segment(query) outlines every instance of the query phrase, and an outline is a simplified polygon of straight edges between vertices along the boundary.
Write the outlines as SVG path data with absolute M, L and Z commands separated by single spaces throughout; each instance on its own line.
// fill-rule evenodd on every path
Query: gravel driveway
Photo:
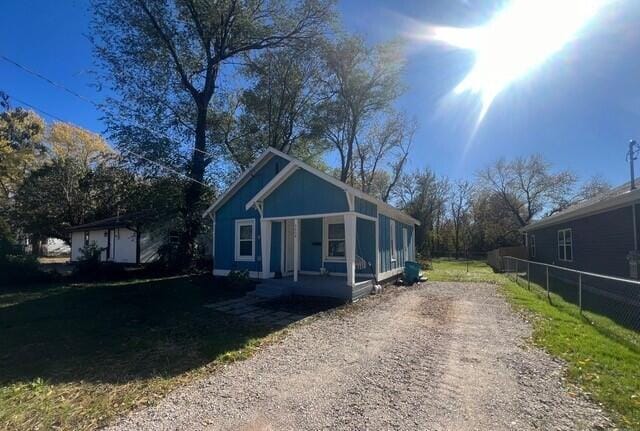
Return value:
M 174 392 L 158 405 L 121 419 L 112 428 L 120 430 L 148 429 L 221 430 L 409 429 L 424 430 L 559 430 L 608 429 L 613 426 L 600 409 L 562 381 L 563 365 L 541 351 L 527 345 L 526 339 L 530 332 L 530 326 L 514 313 L 492 285 L 465 283 L 426 283 L 410 289 L 392 289 L 383 295 L 366 299 L 344 309 L 326 313 L 296 328 L 281 342 L 268 346 L 246 361 L 235 363 L 208 378 Z

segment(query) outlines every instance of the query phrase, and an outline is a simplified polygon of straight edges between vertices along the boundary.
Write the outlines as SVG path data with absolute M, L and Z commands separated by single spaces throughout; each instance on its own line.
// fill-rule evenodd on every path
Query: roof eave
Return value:
M 631 204 L 636 201 L 640 201 L 640 189 L 638 189 L 591 204 L 566 213 L 561 213 L 532 223 L 520 229 L 521 233 L 550 226 L 560 223 L 582 218 L 593 214 Z

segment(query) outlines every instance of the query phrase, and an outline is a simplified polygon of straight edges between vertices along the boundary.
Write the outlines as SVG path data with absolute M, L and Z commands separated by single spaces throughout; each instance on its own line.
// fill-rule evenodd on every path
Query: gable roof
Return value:
M 291 156 L 281 152 L 273 148 L 268 148 L 256 162 L 263 160 L 270 154 L 279 156 L 287 160 L 289 164 L 252 198 L 246 206 L 251 207 L 256 202 L 269 194 L 283 181 L 294 172 L 298 169 L 302 169 L 318 177 L 359 198 L 378 205 L 378 210 L 391 215 L 402 221 L 412 224 L 420 225 L 419 221 L 400 210 L 341 181 Z M 236 185 L 253 170 L 257 168 L 252 165 L 243 175 L 221 198 L 203 214 L 206 215 L 222 206 L 224 202 L 219 203 L 223 198 L 227 200 L 240 188 L 242 184 Z M 257 162 L 253 164 L 257 167 Z
M 552 215 L 533 222 L 521 229 L 524 232 L 579 218 L 627 205 L 635 201 L 640 201 L 640 189 L 630 190 L 630 183 L 626 183 L 618 187 L 589 199 L 580 201 Z
M 267 163 L 275 154 L 275 152 L 268 150 L 261 154 L 242 174 L 211 206 L 204 211 L 203 216 L 204 217 L 213 212 L 214 212 L 227 202 L 242 186 L 248 182 L 252 175 Z

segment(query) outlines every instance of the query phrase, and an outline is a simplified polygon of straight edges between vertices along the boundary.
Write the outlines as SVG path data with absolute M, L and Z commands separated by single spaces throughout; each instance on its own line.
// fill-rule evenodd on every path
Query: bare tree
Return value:
M 359 186 L 366 193 L 378 195 L 383 201 L 387 202 L 400 181 L 409 153 L 416 127 L 415 122 L 409 124 L 402 114 L 394 114 L 384 118 L 381 123 L 375 123 L 371 129 L 364 142 L 356 141 L 356 158 Z
M 323 113 L 318 127 L 324 131 L 325 138 L 337 150 L 340 160 L 340 180 L 353 182 L 354 152 L 358 136 L 377 113 L 388 109 L 401 92 L 399 77 L 402 64 L 397 57 L 398 46 L 392 45 L 380 46 L 374 49 L 367 48 L 361 39 L 353 37 L 342 37 L 334 43 L 328 43 L 324 51 L 324 56 L 328 75 L 325 80 L 326 90 L 326 102 L 322 105 Z
M 402 175 L 398 187 L 393 194 L 395 198 L 406 212 L 421 222 L 421 225 L 416 227 L 416 248 L 423 253 L 428 253 L 436 249 L 438 245 L 439 232 L 446 210 L 446 204 L 449 193 L 449 181 L 445 178 L 438 178 L 434 172 L 428 169 Z
M 591 199 L 599 195 L 601 195 L 611 191 L 612 187 L 610 183 L 601 176 L 595 175 L 590 178 L 581 185 L 575 197 L 575 201 L 586 200 Z
M 460 256 L 460 249 L 463 238 L 468 231 L 468 227 L 470 220 L 470 211 L 472 203 L 473 187 L 468 181 L 458 181 L 452 186 L 449 202 L 451 221 L 453 229 L 453 240 L 454 250 L 456 258 Z
M 536 216 L 546 211 L 547 214 L 552 214 L 567 207 L 571 202 L 571 191 L 576 181 L 575 175 L 569 171 L 552 172 L 550 164 L 539 155 L 535 155 L 525 158 L 518 158 L 509 162 L 502 159 L 477 174 L 481 188 L 496 194 L 521 227 L 525 226 Z

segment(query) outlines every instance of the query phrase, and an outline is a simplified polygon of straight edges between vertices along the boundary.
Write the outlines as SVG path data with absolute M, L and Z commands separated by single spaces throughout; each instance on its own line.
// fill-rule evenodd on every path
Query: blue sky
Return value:
M 404 80 L 408 90 L 398 103 L 398 107 L 418 120 L 419 126 L 411 159 L 411 167 L 429 166 L 437 172 L 452 178 L 472 178 L 476 171 L 497 158 L 542 153 L 559 168 L 570 168 L 584 178 L 598 173 L 616 185 L 628 179 L 628 168 L 623 158 L 629 138 L 640 139 L 640 20 L 640 3 L 636 0 L 617 0 L 598 15 L 574 42 L 498 96 L 477 132 L 472 134 L 475 120 L 474 99 L 466 96 L 452 97 L 448 94 L 465 75 L 473 64 L 473 55 L 434 45 L 411 43 L 408 47 Z M 0 17 L 0 53 L 34 69 L 84 95 L 99 100 L 104 96 L 93 84 L 91 48 L 87 36 L 90 17 L 86 1 L 4 0 Z M 468 26 L 483 24 L 500 5 L 501 1 L 443 0 L 341 0 L 338 7 L 346 28 L 361 34 L 373 44 L 405 34 L 409 20 L 441 25 Z M 71 122 L 95 131 L 103 131 L 100 115 L 92 106 L 21 71 L 0 60 L 0 90 Z

